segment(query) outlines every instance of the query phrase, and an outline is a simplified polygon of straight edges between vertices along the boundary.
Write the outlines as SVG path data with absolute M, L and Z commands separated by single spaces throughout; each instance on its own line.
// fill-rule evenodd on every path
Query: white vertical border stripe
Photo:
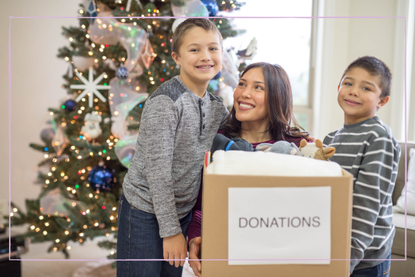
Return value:
M 408 136 L 408 140 L 415 141 L 415 49 L 414 51 L 415 43 L 415 1 L 411 0 L 408 4 L 407 25 L 406 23 L 407 29 L 406 68 L 406 80 L 407 108 L 409 115 L 407 115 L 407 119 L 409 119 L 407 123 Z
M 414 26 L 415 8 L 414 1 L 408 0 L 398 0 L 397 2 L 396 17 L 406 17 L 406 27 L 405 24 L 405 18 L 396 18 L 395 41 L 394 49 L 393 78 L 391 90 L 391 127 L 396 138 L 401 141 L 405 140 L 405 130 L 409 131 L 408 136 L 408 140 L 415 140 L 414 119 L 415 121 L 415 111 L 410 111 L 415 108 L 415 96 L 411 97 L 411 74 L 413 71 L 414 64 L 413 60 L 414 52 Z M 406 96 L 405 93 L 405 44 L 401 42 L 405 40 L 405 28 L 406 30 Z M 404 105 L 406 101 L 406 109 L 410 113 L 406 115 L 409 120 L 409 124 L 405 127 L 405 110 Z

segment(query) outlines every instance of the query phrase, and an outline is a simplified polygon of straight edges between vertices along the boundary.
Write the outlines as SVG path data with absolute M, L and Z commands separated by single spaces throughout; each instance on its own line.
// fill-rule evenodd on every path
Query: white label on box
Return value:
M 229 199 L 228 260 L 229 265 L 270 264 L 330 264 L 331 236 L 331 187 L 303 187 L 263 188 L 229 188 Z

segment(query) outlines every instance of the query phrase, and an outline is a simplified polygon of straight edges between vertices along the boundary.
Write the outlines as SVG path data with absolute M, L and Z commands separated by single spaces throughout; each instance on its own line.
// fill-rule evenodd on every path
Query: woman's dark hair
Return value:
M 304 130 L 298 123 L 295 118 L 293 112 L 293 103 L 291 86 L 288 76 L 285 71 L 281 66 L 262 62 L 261 62 L 248 65 L 241 75 L 241 79 L 245 73 L 254 68 L 261 68 L 264 76 L 265 84 L 266 98 L 268 112 L 269 124 L 268 130 L 273 140 L 285 140 L 286 135 L 297 137 L 305 137 L 309 134 L 300 130 Z M 239 137 L 241 129 L 241 122 L 236 119 L 234 106 L 231 111 L 228 117 L 227 123 L 224 129 L 224 135 L 231 138 Z

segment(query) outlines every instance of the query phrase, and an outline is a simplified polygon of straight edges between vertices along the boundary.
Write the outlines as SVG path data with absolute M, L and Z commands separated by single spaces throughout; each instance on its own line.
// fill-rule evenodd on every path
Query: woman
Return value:
M 274 143 L 280 140 L 284 140 L 290 142 L 294 142 L 298 147 L 301 140 L 308 137 L 308 133 L 300 131 L 300 127 L 293 115 L 293 104 L 291 87 L 288 76 L 281 66 L 262 62 L 252 64 L 247 67 L 242 74 L 237 87 L 234 92 L 234 104 L 228 119 L 226 127 L 218 132 L 229 138 L 241 138 L 246 140 L 253 145 L 254 149 L 259 143 Z M 198 259 L 201 245 L 201 220 L 202 214 L 201 210 L 202 188 L 201 183 L 198 199 L 193 211 L 192 220 L 188 229 L 189 251 L 189 259 Z M 188 261 L 196 276 L 201 276 L 201 265 L 200 261 Z

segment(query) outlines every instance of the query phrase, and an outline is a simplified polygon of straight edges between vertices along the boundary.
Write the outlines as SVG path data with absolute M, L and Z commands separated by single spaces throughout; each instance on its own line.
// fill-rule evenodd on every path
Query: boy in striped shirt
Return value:
M 400 148 L 389 127 L 380 120 L 376 115 L 377 110 L 386 104 L 389 100 L 391 81 L 391 73 L 387 65 L 375 57 L 366 56 L 357 59 L 348 66 L 344 72 L 338 87 L 338 102 L 344 113 L 344 127 L 328 134 L 323 141 L 324 146 L 336 147 L 336 152 L 330 160 L 338 163 L 354 176 L 353 197 L 351 253 L 350 273 L 352 277 L 363 276 L 389 276 L 390 268 L 391 249 L 395 232 L 392 220 L 392 194 L 396 180 L 400 155 Z

